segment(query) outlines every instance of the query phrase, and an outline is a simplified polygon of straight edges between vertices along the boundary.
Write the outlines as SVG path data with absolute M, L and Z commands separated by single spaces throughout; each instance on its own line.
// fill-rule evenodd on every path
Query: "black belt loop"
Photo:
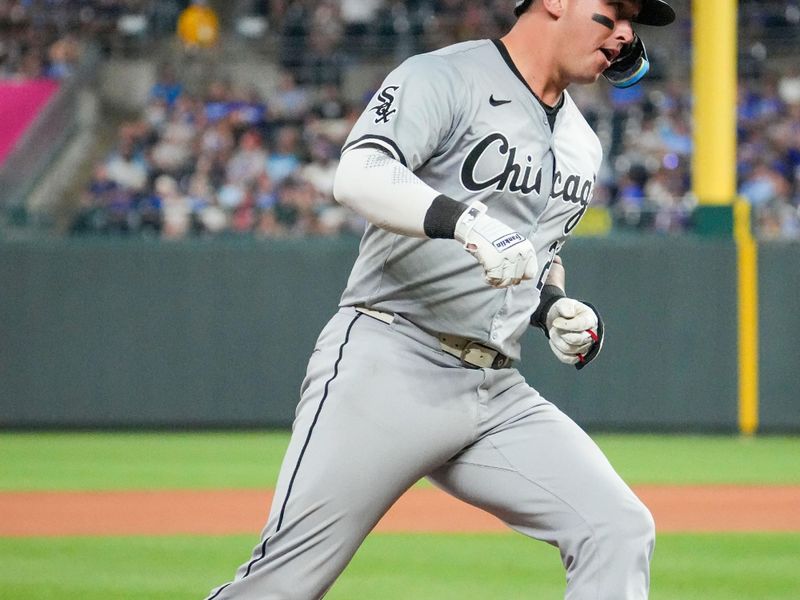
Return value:
M 498 353 L 494 360 L 492 364 L 492 369 L 501 369 L 511 366 L 512 360 L 508 356 Z

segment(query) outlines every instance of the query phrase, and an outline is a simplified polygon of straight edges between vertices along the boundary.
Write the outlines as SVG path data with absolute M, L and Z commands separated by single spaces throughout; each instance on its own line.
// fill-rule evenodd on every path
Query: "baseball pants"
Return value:
M 566 573 L 566 600 L 640 600 L 648 597 L 649 565 L 655 542 L 654 522 L 648 510 L 616 473 L 598 447 L 579 426 L 527 384 L 516 369 L 476 369 L 463 366 L 458 359 L 442 351 L 436 338 L 397 315 L 390 325 L 349 308 L 341 308 L 323 330 L 310 359 L 290 442 L 281 468 L 268 521 L 250 559 L 238 569 L 234 581 L 211 592 L 209 600 L 311 600 L 323 597 L 364 539 L 393 503 L 412 485 L 425 475 L 441 489 L 500 518 L 516 531 L 558 547 Z

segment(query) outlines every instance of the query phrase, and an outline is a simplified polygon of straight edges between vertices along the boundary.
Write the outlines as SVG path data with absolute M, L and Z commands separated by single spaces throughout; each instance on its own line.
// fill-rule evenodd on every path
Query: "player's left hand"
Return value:
M 591 361 L 599 352 L 602 346 L 603 336 L 603 324 L 598 312 L 590 305 L 571 298 L 563 297 L 556 301 L 548 311 L 546 322 L 551 350 L 562 363 L 573 364 L 580 369 Z

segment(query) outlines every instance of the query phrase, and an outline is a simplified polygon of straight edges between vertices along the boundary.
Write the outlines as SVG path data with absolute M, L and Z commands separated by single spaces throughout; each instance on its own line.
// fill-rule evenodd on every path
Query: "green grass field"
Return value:
M 284 433 L 139 434 L 17 434 L 0 434 L 0 490 L 83 490 L 257 488 L 272 486 L 288 436 Z M 258 532 L 250 536 L 77 537 L 67 538 L 0 539 L 0 597 L 19 599 L 200 599 L 211 587 L 230 579 L 236 566 L 246 558 Z M 410 535 L 372 534 L 327 597 L 334 600 L 371 599 L 391 600 L 432 599 L 557 599 L 563 595 L 564 583 L 557 550 L 510 532 L 506 534 Z M 658 540 L 652 575 L 652 600 L 800 599 L 800 534 L 661 534 Z M 800 484 L 800 438 L 696 436 L 602 435 L 595 438 L 628 483 L 707 483 Z
M 79 490 L 257 488 L 272 487 L 289 437 L 285 432 L 248 432 L 244 433 L 101 433 L 67 434 L 60 433 L 0 434 L 0 490 Z M 672 436 L 642 435 L 595 435 L 595 439 L 621 475 L 631 484 L 729 483 L 750 484 L 800 484 L 800 437 Z

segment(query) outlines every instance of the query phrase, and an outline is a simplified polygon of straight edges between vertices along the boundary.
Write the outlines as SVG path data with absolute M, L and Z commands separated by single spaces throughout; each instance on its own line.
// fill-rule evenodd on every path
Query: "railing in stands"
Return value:
M 100 57 L 98 52 L 92 45 L 87 45 L 80 63 L 74 74 L 67 78 L 30 126 L 14 149 L 0 166 L 0 231 L 8 226 L 23 225 L 27 220 L 26 200 L 40 179 L 72 137 L 78 126 L 80 91 L 95 75 Z

